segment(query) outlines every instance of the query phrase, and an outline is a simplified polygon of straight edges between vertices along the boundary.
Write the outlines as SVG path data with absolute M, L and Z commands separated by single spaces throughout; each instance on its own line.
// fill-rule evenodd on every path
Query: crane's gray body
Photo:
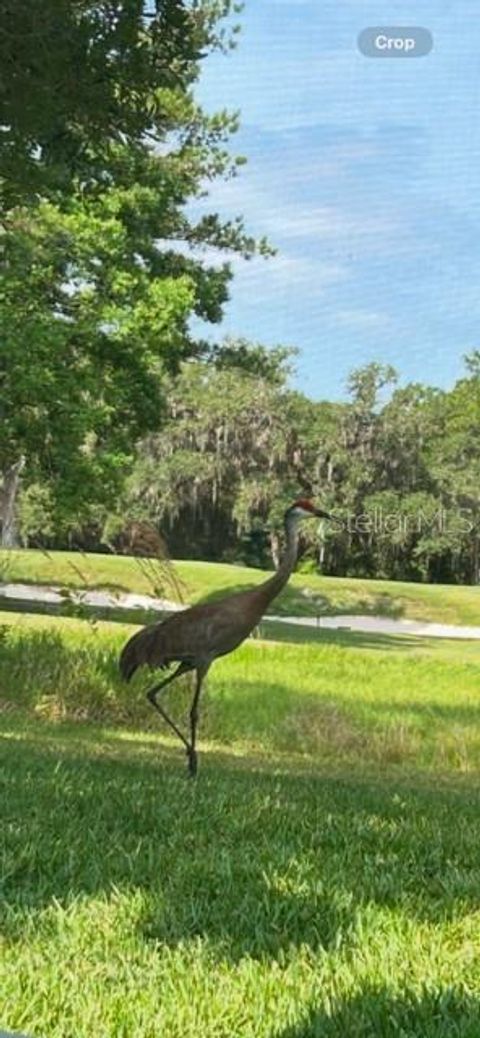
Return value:
M 261 588 L 250 589 L 211 603 L 200 603 L 186 610 L 174 614 L 165 620 L 148 625 L 132 637 L 123 650 L 120 665 L 123 676 L 128 680 L 139 666 L 166 667 L 175 662 L 189 663 L 192 668 L 208 666 L 217 657 L 231 652 L 243 642 L 257 625 L 264 611 L 264 596 Z
M 285 526 L 287 541 L 286 551 L 275 574 L 259 586 L 229 595 L 214 602 L 198 604 L 142 629 L 127 642 L 120 657 L 120 671 L 127 682 L 141 665 L 146 665 L 152 668 L 167 668 L 177 662 L 177 668 L 173 674 L 148 691 L 147 697 L 184 744 L 189 758 L 189 774 L 195 776 L 197 767 L 197 757 L 195 746 L 198 706 L 202 683 L 210 665 L 215 659 L 236 649 L 258 624 L 268 606 L 287 582 L 296 562 L 298 542 L 298 523 L 303 518 L 322 517 L 333 518 L 317 509 L 308 500 L 299 500 L 285 514 Z M 162 689 L 177 677 L 194 668 L 197 675 L 195 691 L 190 713 L 191 733 L 189 742 L 159 703 L 158 696 Z

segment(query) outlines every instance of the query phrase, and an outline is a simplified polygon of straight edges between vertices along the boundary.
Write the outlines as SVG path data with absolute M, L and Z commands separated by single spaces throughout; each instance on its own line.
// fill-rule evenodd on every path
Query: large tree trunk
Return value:
M 13 548 L 18 546 L 18 540 L 16 518 L 16 501 L 20 483 L 21 473 L 25 464 L 25 459 L 22 455 L 19 460 L 4 471 L 0 491 L 0 514 L 1 536 L 0 543 L 3 548 Z

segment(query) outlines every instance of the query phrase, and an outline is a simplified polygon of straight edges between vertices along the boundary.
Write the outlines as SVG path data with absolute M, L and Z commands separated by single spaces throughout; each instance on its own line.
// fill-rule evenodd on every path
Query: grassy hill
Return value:
M 166 597 L 191 603 L 204 599 L 213 599 L 224 592 L 255 585 L 267 578 L 265 571 L 228 564 L 187 561 L 176 561 L 165 577 L 165 569 L 154 562 L 121 556 L 68 552 L 43 553 L 37 549 L 0 553 L 0 572 L 4 581 L 59 585 L 70 588 L 105 588 L 120 592 L 157 593 Z M 478 625 L 480 621 L 480 588 L 318 576 L 295 573 L 287 588 L 271 608 L 273 613 L 288 615 L 330 615 L 346 613 L 370 614 L 455 624 Z

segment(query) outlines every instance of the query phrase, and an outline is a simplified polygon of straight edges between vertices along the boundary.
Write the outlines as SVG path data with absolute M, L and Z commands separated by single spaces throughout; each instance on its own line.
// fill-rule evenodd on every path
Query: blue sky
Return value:
M 234 260 L 235 278 L 222 326 L 214 334 L 237 334 L 271 345 L 279 343 L 298 347 L 296 385 L 316 398 L 342 398 L 349 370 L 373 359 L 395 364 L 404 380 L 419 380 L 442 386 L 450 385 L 463 370 L 462 355 L 480 345 L 480 29 L 478 0 L 418 0 L 414 3 L 350 0 L 248 0 L 240 19 L 243 28 L 237 50 L 227 56 L 215 55 L 206 60 L 196 95 L 209 112 L 224 107 L 241 111 L 241 130 L 233 140 L 234 150 L 250 160 L 235 181 L 214 184 L 208 206 L 226 216 L 242 214 L 251 233 L 266 234 L 279 251 L 275 259 Z M 424 25 L 433 33 L 434 51 L 425 59 L 368 60 L 358 52 L 355 41 L 362 28 L 375 25 Z

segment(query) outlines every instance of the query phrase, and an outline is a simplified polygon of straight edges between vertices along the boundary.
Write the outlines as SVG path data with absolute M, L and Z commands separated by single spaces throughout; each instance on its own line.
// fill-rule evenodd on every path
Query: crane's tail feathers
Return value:
M 158 638 L 158 625 L 155 625 L 156 629 L 152 625 L 143 628 L 130 638 L 122 650 L 119 662 L 120 673 L 124 680 L 129 681 L 140 666 L 144 664 L 148 664 L 162 668 L 166 666 L 167 662 L 160 658 L 152 659 L 152 651 L 156 637 Z
M 139 663 L 136 657 L 135 646 L 132 645 L 133 639 L 130 639 L 124 647 L 120 656 L 119 665 L 120 671 L 122 678 L 128 682 L 132 677 L 139 665 Z
M 125 681 L 129 681 L 139 667 L 146 665 L 151 668 L 166 669 L 170 667 L 175 663 L 181 664 L 184 672 L 195 667 L 195 657 L 190 653 L 185 652 L 184 646 L 178 643 L 178 638 L 172 637 L 172 625 L 176 622 L 178 613 L 162 621 L 148 625 L 137 632 L 131 637 L 122 650 L 119 662 L 120 672 Z

